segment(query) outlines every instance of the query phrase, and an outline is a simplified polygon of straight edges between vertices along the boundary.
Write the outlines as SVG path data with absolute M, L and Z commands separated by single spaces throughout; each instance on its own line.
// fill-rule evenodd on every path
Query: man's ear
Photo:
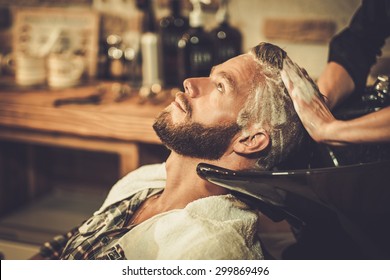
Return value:
M 247 155 L 259 152 L 263 150 L 269 145 L 270 139 L 268 134 L 265 130 L 261 129 L 250 133 L 250 135 L 243 135 L 238 138 L 234 144 L 233 149 L 236 153 L 241 154 L 247 154 Z

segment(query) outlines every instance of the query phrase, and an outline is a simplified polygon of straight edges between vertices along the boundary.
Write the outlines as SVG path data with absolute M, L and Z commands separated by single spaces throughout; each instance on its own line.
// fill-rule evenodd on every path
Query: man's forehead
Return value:
M 249 53 L 244 53 L 246 54 L 242 54 L 237 56 L 230 60 L 240 61 L 239 62 L 244 64 L 245 65 L 251 65 L 251 64 L 256 61 L 255 60 L 254 56 Z
M 217 74 L 220 72 L 243 73 L 244 72 L 251 73 L 256 65 L 254 58 L 251 55 L 247 54 L 243 54 L 238 56 L 237 56 L 219 65 L 213 67 L 211 71 L 211 74 Z

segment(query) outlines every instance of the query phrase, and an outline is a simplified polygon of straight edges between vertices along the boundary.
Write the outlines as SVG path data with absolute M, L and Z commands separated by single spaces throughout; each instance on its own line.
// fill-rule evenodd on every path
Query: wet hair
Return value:
M 300 147 L 303 140 L 306 136 L 306 132 L 295 110 L 291 99 L 281 79 L 280 71 L 283 67 L 283 63 L 284 59 L 289 59 L 285 51 L 274 45 L 267 43 L 262 43 L 252 48 L 249 52 L 255 59 L 256 63 L 254 83 L 248 98 L 243 108 L 239 114 L 237 122 L 243 129 L 244 134 L 246 128 L 252 127 L 264 129 L 269 134 L 270 140 L 270 144 L 267 148 L 256 155 L 257 160 L 256 167 L 265 170 L 271 169 L 281 163 Z

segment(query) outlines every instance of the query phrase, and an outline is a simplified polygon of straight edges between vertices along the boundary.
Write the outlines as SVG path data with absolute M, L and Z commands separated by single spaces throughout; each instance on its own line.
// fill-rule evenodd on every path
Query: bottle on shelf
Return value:
M 141 34 L 136 31 L 128 31 L 123 36 L 123 47 L 124 65 L 124 69 L 123 80 L 133 87 L 138 89 L 141 85 L 142 81 L 142 59 L 140 47 L 140 38 Z
M 179 72 L 180 84 L 185 79 L 189 77 L 201 77 L 208 76 L 213 65 L 213 46 L 211 36 L 204 30 L 204 15 L 201 6 L 201 0 L 191 0 L 194 9 L 190 12 L 189 19 L 190 27 L 178 42 L 179 54 L 178 68 Z
M 242 53 L 242 36 L 240 31 L 229 24 L 228 0 L 220 0 L 220 5 L 216 17 L 218 24 L 219 25 L 210 32 L 212 38 L 215 52 L 214 53 L 214 64 L 219 64 L 225 61 Z
M 171 13 L 169 16 L 162 18 L 159 22 L 159 33 L 163 56 L 162 57 L 162 64 L 164 85 L 168 87 L 176 87 L 180 85 L 178 69 L 178 43 L 184 33 L 188 30 L 189 26 L 188 19 L 181 15 L 181 11 L 180 0 L 171 0 L 170 3 Z
M 142 69 L 142 87 L 149 88 L 157 84 L 162 86 L 161 71 L 161 58 L 159 44 L 159 37 L 156 31 L 156 22 L 152 2 L 153 1 L 149 0 L 144 2 L 144 14 L 142 27 L 141 42 Z
M 102 37 L 99 41 L 99 46 L 97 60 L 97 66 L 98 64 L 97 71 L 97 78 L 101 80 L 105 80 L 109 78 L 108 71 L 108 45 L 105 39 L 104 40 L 102 35 L 101 37 Z
M 114 80 L 120 80 L 123 78 L 124 64 L 124 60 L 123 51 L 121 48 L 122 41 L 122 37 L 118 35 L 114 34 L 109 34 L 106 39 L 107 49 L 107 75 L 109 79 Z

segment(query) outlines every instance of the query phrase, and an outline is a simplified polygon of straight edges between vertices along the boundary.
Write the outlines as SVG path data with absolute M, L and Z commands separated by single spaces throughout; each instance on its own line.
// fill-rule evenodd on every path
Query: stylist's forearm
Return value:
M 355 87 L 354 83 L 348 72 L 340 65 L 334 62 L 329 62 L 326 66 L 323 72 L 319 78 L 317 84 L 321 93 L 326 97 L 326 101 L 329 108 L 331 109 L 333 108 L 347 98 L 353 91 Z
M 390 142 L 390 107 L 387 107 L 378 112 L 372 113 L 356 119 L 345 121 L 340 121 L 336 120 L 324 127 L 322 138 L 319 142 L 333 145 L 337 145 L 351 143 L 359 144 L 360 143 L 377 142 L 375 143 L 384 142 Z

